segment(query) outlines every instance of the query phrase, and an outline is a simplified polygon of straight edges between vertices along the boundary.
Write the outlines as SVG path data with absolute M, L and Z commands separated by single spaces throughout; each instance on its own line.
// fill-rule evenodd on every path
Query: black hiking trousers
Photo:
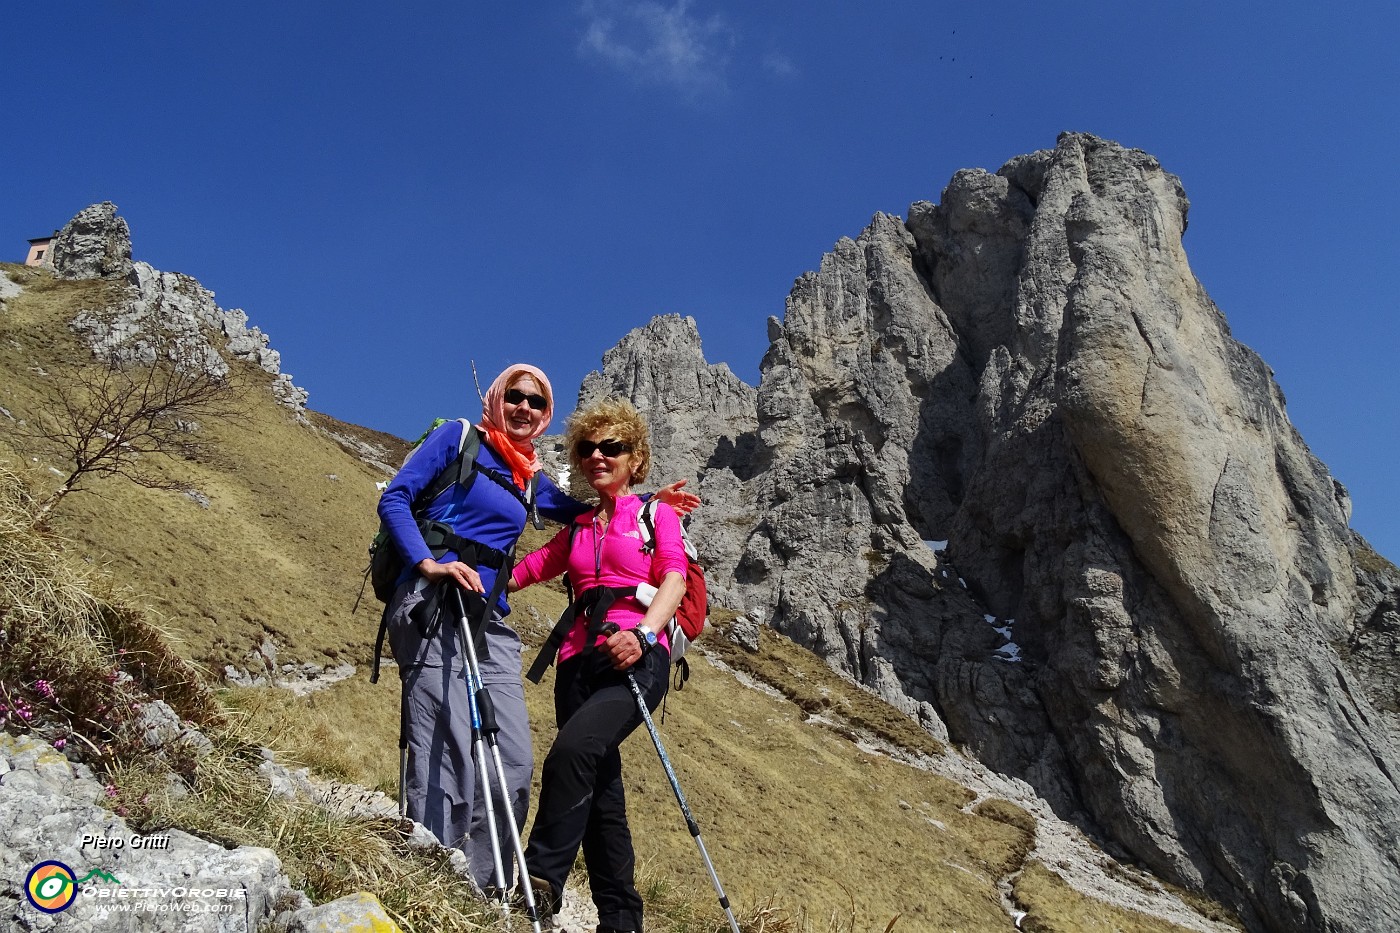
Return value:
M 601 926 L 624 930 L 642 931 L 643 902 L 634 884 L 635 857 L 626 815 L 619 746 L 643 721 L 625 672 L 613 670 L 603 651 L 591 650 L 561 663 L 556 670 L 555 703 L 559 732 L 543 764 L 540 797 L 525 859 L 531 874 L 546 881 L 560 894 L 581 845 Z M 647 652 L 631 670 L 650 711 L 655 710 L 667 692 L 670 660 L 667 651 L 659 647 Z

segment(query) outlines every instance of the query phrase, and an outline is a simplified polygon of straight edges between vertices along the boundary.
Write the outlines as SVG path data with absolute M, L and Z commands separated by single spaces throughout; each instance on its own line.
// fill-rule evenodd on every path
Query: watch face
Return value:
M 642 634 L 648 645 L 655 645 L 657 642 L 657 634 L 647 629 L 641 629 Z

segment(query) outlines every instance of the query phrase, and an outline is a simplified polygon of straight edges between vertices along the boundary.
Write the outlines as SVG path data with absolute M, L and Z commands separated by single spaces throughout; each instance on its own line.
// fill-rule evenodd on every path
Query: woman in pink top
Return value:
M 619 747 L 643 720 L 625 676 L 630 670 L 651 710 L 660 704 L 668 684 L 669 652 L 664 633 L 685 592 L 686 561 L 676 512 L 663 503 L 656 508 L 654 552 L 643 552 L 638 522 L 641 503 L 631 486 L 645 479 L 651 462 L 647 428 L 639 412 L 627 401 L 613 398 L 576 412 L 569 422 L 566 443 L 572 465 L 598 493 L 600 505 L 560 531 L 551 542 L 519 563 L 510 587 L 516 589 L 569 572 L 581 610 L 559 649 L 554 693 L 558 734 L 544 762 L 538 809 L 525 857 L 537 898 L 546 914 L 556 912 L 567 876 L 581 845 L 599 918 L 599 933 L 642 930 L 642 901 L 634 882 L 634 854 L 626 817 Z M 648 606 L 636 596 L 638 586 L 655 589 Z

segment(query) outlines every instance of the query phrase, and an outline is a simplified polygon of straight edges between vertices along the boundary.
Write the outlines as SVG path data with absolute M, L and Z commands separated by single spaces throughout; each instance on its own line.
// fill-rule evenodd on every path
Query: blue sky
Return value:
M 958 168 L 996 168 L 1015 155 L 1052 146 L 1060 130 L 1088 131 L 1150 152 L 1182 179 L 1192 203 L 1186 246 L 1194 269 L 1241 338 L 1274 368 L 1299 431 L 1355 497 L 1354 525 L 1392 559 L 1400 558 L 1400 496 L 1390 470 L 1398 454 L 1400 201 L 1390 165 L 1400 148 L 1400 57 L 1394 53 L 1400 6 L 1378 0 L 1328 7 L 1316 3 L 1008 2 L 994 4 L 579 0 L 527 4 L 96 0 L 12 10 L 0 38 L 0 69 L 7 91 L 0 230 L 17 262 L 28 238 L 49 232 L 90 202 L 112 199 L 132 226 L 136 259 L 194 276 L 267 332 L 314 409 L 410 437 L 435 415 L 476 414 L 467 360 L 487 377 L 517 358 L 542 364 L 566 399 L 622 334 L 660 312 L 695 316 L 709 357 L 756 384 L 768 315 L 780 315 L 790 285 L 842 236 L 858 234 L 876 210 L 905 215 L 913 200 L 934 200 Z

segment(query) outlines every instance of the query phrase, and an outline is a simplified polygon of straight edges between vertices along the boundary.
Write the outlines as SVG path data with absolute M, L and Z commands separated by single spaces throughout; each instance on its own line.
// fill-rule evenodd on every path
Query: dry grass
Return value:
M 1137 933 L 1178 933 L 1182 928 L 1168 922 L 1091 899 L 1072 888 L 1056 873 L 1040 862 L 1033 860 L 1016 880 L 1013 893 L 1015 900 L 1028 911 L 1020 927 L 1029 933 L 1055 933 L 1059 931 L 1074 930 L 1084 933 L 1121 933 L 1128 930 Z M 1204 915 L 1218 921 L 1239 925 L 1228 914 L 1202 900 L 1199 905 Z
M 111 780 L 120 789 L 116 801 L 128 811 L 128 820 L 146 833 L 174 826 L 226 845 L 256 845 L 275 849 L 290 880 L 319 904 L 360 891 L 372 892 L 403 930 L 428 932 L 496 928 L 496 910 L 476 897 L 469 883 L 455 873 L 443 854 L 410 853 L 397 820 L 363 819 L 334 814 L 307 801 L 271 794 L 242 744 L 225 733 L 213 754 L 202 758 L 191 780 L 177 785 L 179 792 L 172 795 L 169 773 L 156 759 L 140 759 L 112 773 Z
M 369 684 L 367 670 L 361 667 L 353 677 L 306 696 L 262 688 L 238 688 L 220 691 L 220 698 L 260 744 L 287 750 L 286 761 L 308 767 L 320 775 L 339 781 L 352 781 L 370 789 L 397 794 L 398 679 L 394 668 L 386 668 L 378 685 Z
M 1369 546 L 1369 544 L 1358 537 L 1354 551 L 1354 559 L 1356 563 L 1363 571 L 1373 574 L 1393 574 L 1397 572 L 1396 566 Z
M 0 616 L 4 649 L 0 654 L 0 695 L 5 707 L 0 720 L 32 728 L 50 740 L 85 744 L 98 759 L 109 764 L 123 754 L 131 739 L 133 705 L 152 695 L 164 698 L 182 717 L 210 727 L 221 724 L 219 709 L 197 669 L 171 650 L 162 631 L 137 604 L 117 591 L 107 576 L 65 557 L 33 529 L 36 501 L 13 473 L 0 467 Z
M 375 481 L 383 476 L 347 454 L 334 441 L 312 430 L 265 392 L 252 391 L 246 417 L 237 422 L 211 421 L 202 427 L 203 439 L 220 452 L 216 463 L 181 462 L 172 471 L 184 484 L 209 498 L 207 509 L 179 491 L 141 489 L 119 479 L 95 482 L 88 494 L 71 496 L 53 516 L 53 530 L 88 561 L 113 568 L 161 612 L 183 654 L 217 673 L 227 664 L 245 668 L 249 654 L 270 636 L 290 660 L 317 663 L 358 662 L 370 652 L 378 612 L 349 616 L 374 530 Z M 116 287 L 104 282 L 59 282 L 40 269 L 13 274 L 26 288 L 0 316 L 0 404 L 18 421 L 35 422 L 43 396 L 42 383 L 64 368 L 90 364 L 90 358 L 66 325 L 83 308 L 103 308 Z M 67 468 L 57 450 L 26 438 L 0 414 L 0 457 L 42 494 L 59 482 L 52 470 Z M 244 365 L 241 376 L 258 387 L 271 377 Z

